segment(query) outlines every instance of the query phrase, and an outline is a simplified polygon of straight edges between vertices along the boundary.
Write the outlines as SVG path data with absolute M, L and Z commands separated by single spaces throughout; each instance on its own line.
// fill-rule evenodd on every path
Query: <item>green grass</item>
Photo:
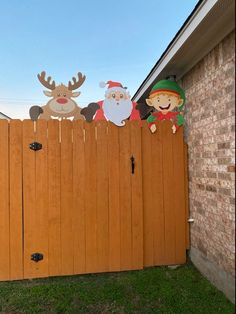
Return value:
M 176 269 L 170 269 L 167 267 L 161 267 L 151 268 L 140 271 L 104 274 L 85 275 L 21 281 L 15 282 L 4 282 L 0 283 L 0 313 L 27 313 L 31 314 L 36 313 L 89 313 L 94 314 L 99 313 L 103 314 L 110 313 L 161 313 L 182 314 L 199 313 L 213 314 L 220 313 L 225 314 L 230 313 L 234 313 L 235 309 L 234 305 L 227 300 L 222 293 L 215 288 L 196 270 L 192 264 L 187 264 Z

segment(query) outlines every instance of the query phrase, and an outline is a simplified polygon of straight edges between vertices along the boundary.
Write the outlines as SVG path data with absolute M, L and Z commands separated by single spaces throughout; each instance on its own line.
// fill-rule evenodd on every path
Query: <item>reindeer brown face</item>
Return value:
M 71 98 L 78 97 L 80 94 L 80 92 L 74 92 L 72 91 L 77 89 L 83 84 L 85 80 L 85 76 L 83 76 L 79 71 L 78 76 L 78 80 L 74 77 L 72 78 L 73 82 L 72 84 L 70 80 L 67 87 L 63 84 L 59 85 L 56 86 L 55 81 L 51 82 L 51 78 L 50 75 L 47 79 L 45 78 L 46 74 L 44 71 L 40 74 L 38 74 L 38 78 L 42 85 L 49 89 L 51 91 L 44 91 L 44 94 L 49 97 L 53 97 L 47 104 L 47 106 L 49 106 L 51 110 L 57 114 L 68 114 L 74 110 L 77 106 L 76 102 Z

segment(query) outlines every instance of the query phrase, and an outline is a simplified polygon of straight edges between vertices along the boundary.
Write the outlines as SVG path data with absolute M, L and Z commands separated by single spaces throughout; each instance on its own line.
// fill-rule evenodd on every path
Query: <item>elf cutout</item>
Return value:
M 156 122 L 164 120 L 171 120 L 173 123 L 172 130 L 174 134 L 178 129 L 184 122 L 183 114 L 182 110 L 185 102 L 185 94 L 184 92 L 175 81 L 166 80 L 162 80 L 155 84 L 150 93 L 149 97 L 146 101 L 147 105 L 154 107 L 157 111 L 153 112 L 147 119 L 148 125 L 153 134 L 156 130 Z

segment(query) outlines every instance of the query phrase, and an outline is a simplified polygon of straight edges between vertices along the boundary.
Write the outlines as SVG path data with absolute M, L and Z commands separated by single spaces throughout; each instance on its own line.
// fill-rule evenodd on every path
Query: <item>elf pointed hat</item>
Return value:
M 111 92 L 112 91 L 120 91 L 125 92 L 123 91 L 127 89 L 127 87 L 123 87 L 122 83 L 116 82 L 110 80 L 106 82 L 100 82 L 100 84 L 99 84 L 101 88 L 104 88 L 107 84 L 108 86 L 106 93 L 106 94 Z
M 154 85 L 150 93 L 149 98 L 153 98 L 154 97 L 158 94 L 163 93 L 168 93 L 180 96 L 180 98 L 184 100 L 183 105 L 184 105 L 186 99 L 184 90 L 174 81 L 168 80 L 161 80 Z

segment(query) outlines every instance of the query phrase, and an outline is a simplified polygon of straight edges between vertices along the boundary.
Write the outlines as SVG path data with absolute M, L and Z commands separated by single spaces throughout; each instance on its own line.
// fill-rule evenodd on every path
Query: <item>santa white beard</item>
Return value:
M 132 110 L 132 101 L 128 99 L 126 100 L 121 100 L 117 101 L 114 99 L 105 99 L 103 103 L 103 109 L 106 119 L 112 122 L 118 126 L 124 126 L 125 124 L 124 120 L 128 118 L 131 114 Z

